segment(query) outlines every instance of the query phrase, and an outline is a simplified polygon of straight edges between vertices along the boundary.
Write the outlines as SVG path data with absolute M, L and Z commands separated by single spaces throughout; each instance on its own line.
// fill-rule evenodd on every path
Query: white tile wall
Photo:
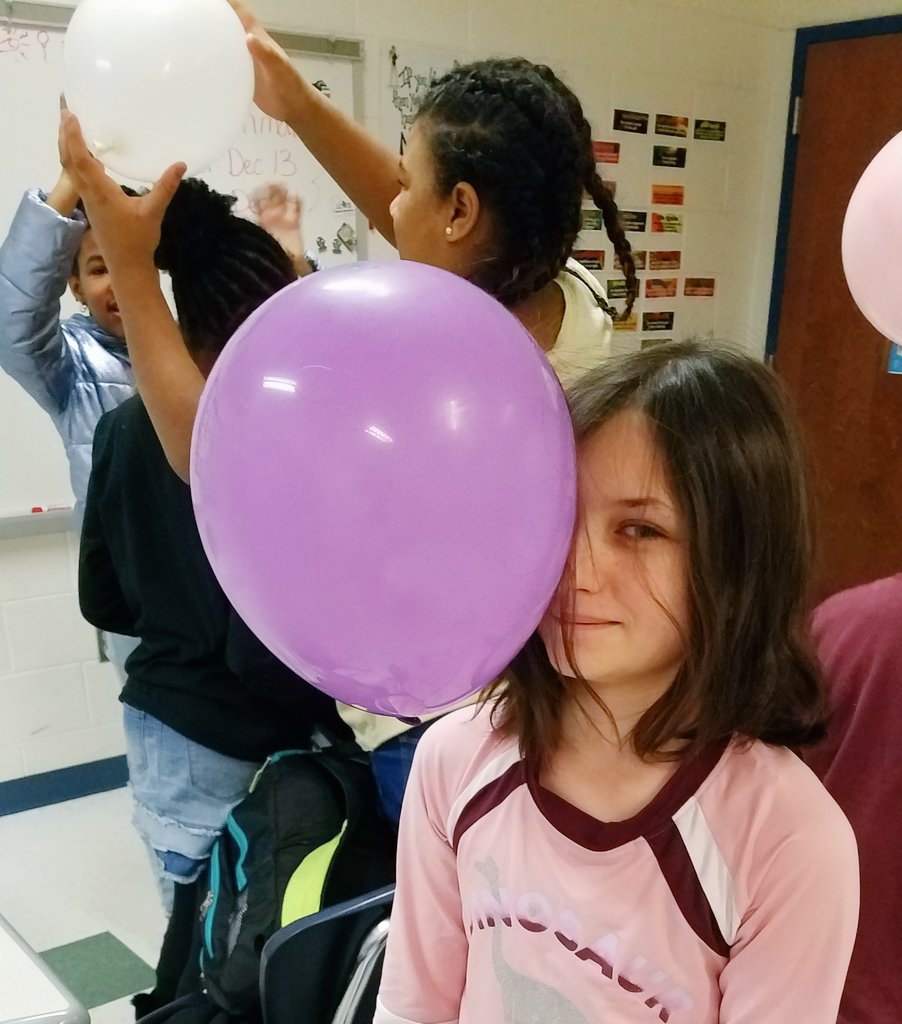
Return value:
M 4 677 L 12 671 L 10 649 L 7 633 L 6 626 L 2 616 L 0 616 L 0 678 Z
M 678 16 L 660 16 L 658 26 L 656 68 L 661 73 L 704 81 L 723 83 L 735 81 L 739 40 L 743 26 L 734 21 L 717 17 L 710 12 L 684 11 Z
M 0 748 L 0 783 L 11 780 L 20 778 L 26 774 L 23 749 L 21 745 Z
M 30 775 L 113 757 L 124 753 L 124 739 L 121 723 L 39 738 L 24 745 L 23 751 L 26 773 Z
M 23 739 L 29 741 L 56 736 L 60 733 L 85 729 L 90 724 L 83 675 L 80 664 L 70 664 L 57 667 L 28 672 L 23 672 L 8 676 L 0 683 L 0 702 L 5 710 L 0 722 L 0 746 L 11 745 Z
M 827 7 L 836 18 L 888 12 L 893 5 L 864 0 L 826 1 L 820 7 L 803 0 L 621 0 L 333 0 L 326 6 L 307 0 L 251 0 L 263 22 L 292 30 L 363 38 L 366 50 L 364 116 L 368 126 L 377 131 L 383 55 L 394 41 L 447 52 L 462 59 L 493 53 L 519 53 L 551 63 L 579 94 L 600 138 L 610 137 L 611 108 L 617 104 L 655 112 L 682 113 L 728 120 L 728 142 L 692 152 L 705 180 L 704 194 L 687 195 L 685 247 L 692 260 L 692 272 L 718 276 L 718 296 L 691 307 L 684 320 L 704 333 L 712 328 L 760 353 L 769 293 L 793 33 L 771 27 L 815 19 Z M 94 631 L 79 619 L 76 596 L 77 548 L 73 537 L 57 536 L 0 544 L 0 780 L 83 762 L 122 752 L 117 685 L 110 669 L 97 663 Z M 647 208 L 651 171 L 647 163 L 618 168 L 621 204 L 629 208 Z M 372 237 L 370 256 L 386 256 L 387 249 Z
M 7 627 L 13 671 L 22 672 L 92 659 L 97 654 L 96 631 L 81 618 L 75 593 L 71 592 L 3 603 L 2 611 Z
M 4 568 L 0 577 L 0 603 L 28 598 L 64 594 L 72 591 L 72 581 L 69 568 L 66 535 L 61 534 L 0 541 L 0 564 Z
M 657 4 L 638 3 L 627 0 L 609 0 L 602 2 L 595 0 L 570 0 L 570 50 L 569 59 L 604 70 L 605 66 L 632 68 L 638 81 L 657 64 L 656 54 L 659 13 Z
M 399 42 L 408 40 L 418 42 L 421 46 L 425 41 L 438 48 L 467 52 L 470 41 L 470 7 L 469 3 L 444 0 L 412 0 L 406 3 L 384 3 L 379 0 L 358 3 L 356 27 L 356 33 L 365 39 L 383 36 L 389 29 L 393 34 L 393 39 Z M 495 0 L 483 6 L 495 7 Z
M 77 603 L 77 541 L 73 534 L 59 534 L 0 541 L 0 773 L 0 782 L 117 755 L 124 751 L 118 695 L 119 686 L 111 666 L 99 664 L 95 630 L 81 619 Z

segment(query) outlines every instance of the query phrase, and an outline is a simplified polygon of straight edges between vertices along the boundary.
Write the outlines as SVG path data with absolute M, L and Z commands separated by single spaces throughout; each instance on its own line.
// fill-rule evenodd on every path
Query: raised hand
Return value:
M 302 204 L 299 196 L 288 191 L 282 183 L 274 182 L 262 186 L 254 191 L 249 198 L 249 206 L 259 225 L 278 241 L 290 256 L 299 276 L 305 276 L 311 272 L 312 267 L 305 257 L 301 226 L 301 214 Z
M 282 236 L 291 237 L 292 233 L 296 236 L 300 234 L 301 212 L 301 202 L 297 194 L 289 193 L 283 184 L 271 183 L 254 190 L 249 199 L 249 205 L 258 222 L 266 231 L 282 240 Z
M 59 146 L 61 164 L 83 202 L 91 225 L 111 273 L 119 266 L 140 262 L 152 264 L 154 252 L 159 242 L 162 218 L 186 169 L 184 163 L 175 164 L 168 168 L 148 192 L 137 197 L 128 197 L 116 182 L 106 174 L 104 167 L 89 151 L 84 141 L 77 119 L 66 109 L 61 114 Z
M 305 90 L 311 88 L 291 62 L 283 48 L 276 43 L 247 6 L 240 0 L 228 0 L 231 6 L 238 16 L 247 34 L 248 49 L 253 59 L 255 74 L 255 86 L 254 101 L 263 112 L 289 124 L 298 113 L 298 108 L 303 102 Z
M 389 207 L 397 192 L 398 155 L 371 136 L 305 79 L 292 64 L 284 50 L 273 40 L 242 0 L 228 0 L 247 32 L 247 43 L 255 66 L 255 101 L 265 113 L 288 124 L 299 136 L 316 160 L 389 241 L 394 243 L 394 229 Z

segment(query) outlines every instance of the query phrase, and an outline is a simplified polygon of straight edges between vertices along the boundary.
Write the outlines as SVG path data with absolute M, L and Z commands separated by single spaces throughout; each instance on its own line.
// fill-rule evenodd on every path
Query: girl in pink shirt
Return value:
M 809 551 L 808 508 L 797 436 L 782 390 L 768 368 L 748 358 L 689 342 L 656 346 L 592 370 L 570 393 L 580 456 L 580 510 L 569 571 L 542 624 L 478 712 L 463 708 L 432 726 L 418 749 L 401 819 L 398 886 L 376 1024 L 827 1024 L 834 1021 L 858 921 L 857 854 L 849 825 L 828 794 L 791 749 L 822 736 L 825 704 L 805 635 Z

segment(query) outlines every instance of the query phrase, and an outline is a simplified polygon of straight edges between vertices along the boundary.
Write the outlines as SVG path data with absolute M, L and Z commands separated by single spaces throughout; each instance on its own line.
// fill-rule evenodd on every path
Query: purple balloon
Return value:
M 192 445 L 191 484 L 198 525 L 209 560 L 226 594 L 253 632 L 294 671 L 339 700 L 384 714 L 415 717 L 460 701 L 496 677 L 535 629 L 554 592 L 567 558 L 575 516 L 576 472 L 572 427 L 561 387 L 543 354 L 512 314 L 485 293 L 461 278 L 433 267 L 406 261 L 358 264 L 312 274 L 274 296 L 242 325 L 217 362 L 201 400 Z

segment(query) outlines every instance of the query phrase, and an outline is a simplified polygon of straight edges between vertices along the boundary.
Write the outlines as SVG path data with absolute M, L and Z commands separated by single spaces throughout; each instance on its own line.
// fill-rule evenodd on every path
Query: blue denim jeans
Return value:
M 226 756 L 192 741 L 146 713 L 125 705 L 124 716 L 127 761 L 134 803 L 133 824 L 153 853 L 161 883 L 164 903 L 168 903 L 166 882 L 189 883 L 197 878 L 206 864 L 213 844 L 223 829 L 228 813 L 246 794 L 260 764 Z
M 371 766 L 383 811 L 388 818 L 397 826 L 399 821 L 403 796 L 410 773 L 417 744 L 425 731 L 433 722 L 425 722 L 387 741 L 371 752 Z

